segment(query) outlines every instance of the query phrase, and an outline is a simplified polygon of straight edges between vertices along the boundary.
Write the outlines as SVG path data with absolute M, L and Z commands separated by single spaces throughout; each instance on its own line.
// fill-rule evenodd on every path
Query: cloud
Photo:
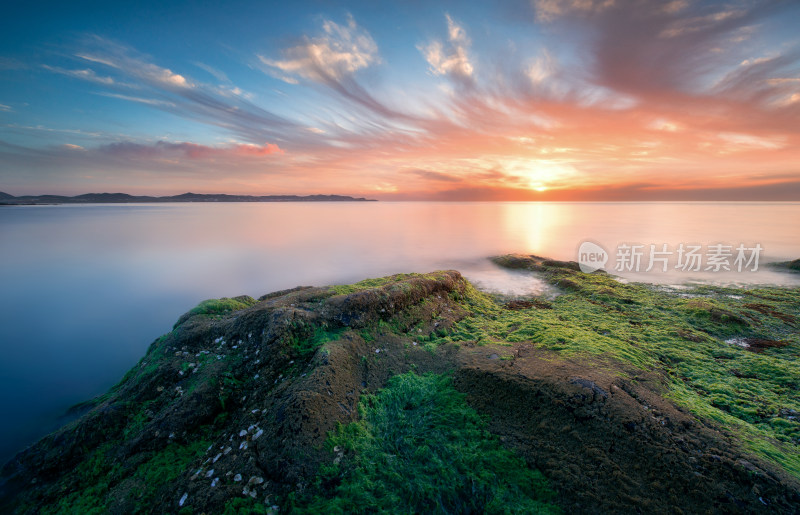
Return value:
M 14 110 L 9 106 L 4 104 L 0 104 L 0 112 L 10 112 Z
M 785 75 L 798 72 L 797 65 L 800 60 L 800 50 L 775 56 L 746 59 L 716 83 L 713 89 L 716 96 L 736 99 L 740 101 L 757 104 L 784 103 L 786 98 L 800 91 L 800 78 L 788 79 Z
M 101 93 L 96 93 L 97 95 L 129 101 L 154 106 L 175 107 L 175 104 L 167 101 L 149 98 L 144 98 L 133 96 L 115 93 L 99 92 Z
M 299 84 L 298 78 L 307 80 L 324 87 L 351 105 L 361 110 L 364 125 L 371 125 L 373 129 L 386 126 L 387 122 L 395 120 L 410 121 L 412 116 L 391 107 L 379 100 L 357 81 L 356 73 L 381 62 L 377 44 L 366 30 L 358 26 L 352 16 L 348 16 L 347 25 L 340 25 L 330 20 L 324 20 L 322 26 L 323 34 L 316 37 L 303 37 L 301 43 L 283 51 L 283 59 L 274 59 L 258 54 L 259 61 L 266 66 L 266 72 L 291 84 Z
M 201 62 L 194 62 L 193 64 L 199 68 L 205 71 L 214 77 L 218 80 L 225 83 L 229 83 L 231 82 L 227 75 L 223 72 L 213 67 Z
M 76 57 L 115 68 L 128 75 L 156 87 L 179 88 L 192 88 L 193 86 L 184 76 L 173 72 L 169 69 L 157 66 L 131 54 L 128 49 L 97 37 L 99 43 L 104 41 L 104 45 L 110 53 L 106 55 L 87 53 L 76 54 Z
M 279 172 L 284 169 L 287 157 L 279 146 L 273 143 L 264 143 L 259 145 L 236 142 L 218 145 L 164 141 L 150 142 L 122 141 L 110 144 L 81 146 L 70 143 L 33 149 L 0 141 L 0 182 L 14 188 L 30 189 L 32 193 L 70 191 L 74 194 L 84 193 L 94 188 L 119 189 L 132 193 L 151 193 L 154 189 L 165 192 L 198 191 L 236 193 L 254 193 L 253 184 L 259 184 L 265 193 L 297 190 L 286 186 L 286 182 L 294 182 L 298 177 L 287 177 Z M 271 180 L 276 182 L 272 190 L 266 185 Z M 25 174 L 18 174 L 20 166 L 25 166 Z M 83 180 L 88 176 L 93 177 L 89 183 Z
M 284 153 L 278 145 L 267 143 L 262 145 L 246 144 L 236 144 L 215 147 L 187 142 L 175 142 L 159 141 L 154 144 L 146 144 L 131 142 L 122 142 L 105 145 L 93 150 L 98 153 L 131 159 L 148 159 L 172 157 L 181 157 L 193 160 L 199 160 L 221 158 L 255 158 Z
M 784 137 L 764 137 L 747 134 L 733 133 L 720 133 L 719 138 L 725 142 L 732 144 L 728 148 L 732 151 L 737 151 L 755 149 L 779 149 L 786 146 L 786 142 Z
M 13 70 L 24 70 L 29 68 L 28 64 L 17 59 L 0 56 L 0 70 L 4 70 L 8 71 Z
M 91 70 L 66 70 L 50 67 L 51 71 L 67 74 L 106 87 L 107 91 L 95 93 L 110 97 L 151 106 L 194 121 L 218 127 L 230 132 L 238 138 L 254 143 L 270 140 L 293 138 L 297 144 L 302 144 L 309 136 L 304 127 L 252 103 L 249 95 L 230 83 L 222 87 L 206 84 L 151 62 L 150 58 L 137 52 L 133 49 L 98 36 L 90 36 L 83 39 L 82 49 L 74 54 L 78 59 L 107 67 L 114 77 L 101 77 Z M 130 89 L 137 89 L 137 95 L 129 95 Z
M 437 75 L 445 75 L 455 79 L 461 83 L 468 84 L 472 82 L 474 67 L 468 55 L 468 50 L 471 44 L 464 29 L 452 19 L 450 15 L 446 14 L 448 29 L 448 44 L 435 40 L 427 45 L 418 47 L 430 66 L 430 71 Z
M 42 65 L 43 68 L 51 72 L 76 78 L 105 85 L 112 85 L 116 84 L 115 80 L 110 77 L 99 76 L 91 69 L 67 69 L 46 65 Z
M 736 40 L 743 30 L 749 30 L 780 8 L 780 2 L 760 1 L 739 5 L 746 6 L 733 10 L 728 3 L 713 4 L 693 3 L 678 10 L 659 9 L 653 3 L 634 0 L 615 0 L 613 4 L 606 6 L 588 20 L 567 12 L 563 15 L 578 24 L 575 28 L 591 34 L 589 52 L 592 79 L 596 84 L 617 92 L 643 97 L 659 97 L 665 101 L 674 102 L 677 97 L 709 87 L 719 76 L 722 70 L 729 69 L 742 61 L 741 56 L 745 50 Z
M 539 56 L 536 57 L 526 69 L 526 73 L 531 82 L 535 85 L 540 85 L 555 74 L 557 70 L 557 63 L 551 54 L 546 50 L 542 50 Z
M 342 80 L 360 70 L 380 62 L 377 45 L 368 32 L 357 25 L 353 18 L 349 15 L 346 26 L 340 25 L 330 20 L 325 20 L 322 27 L 324 35 L 313 38 L 304 38 L 302 43 L 283 51 L 284 59 L 272 59 L 259 54 L 260 61 L 267 66 L 281 72 L 277 76 L 290 83 L 296 82 L 292 75 L 325 84 Z
M 582 15 L 602 12 L 615 6 L 616 0 L 533 0 L 532 2 L 537 19 L 543 22 L 550 22 L 560 17 L 570 14 L 578 14 Z M 668 11 L 673 11 L 680 10 L 685 2 L 677 2 L 673 1 L 663 8 Z
M 463 182 L 463 178 L 435 171 L 419 169 L 405 170 L 405 174 L 413 175 L 428 181 L 443 182 L 453 183 L 458 182 Z

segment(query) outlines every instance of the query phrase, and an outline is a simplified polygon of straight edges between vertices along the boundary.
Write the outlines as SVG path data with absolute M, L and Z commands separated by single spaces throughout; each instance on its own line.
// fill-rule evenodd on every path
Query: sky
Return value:
M 387 200 L 800 200 L 800 1 L 594 0 L 339 2 L 323 1 L 5 2 L 0 27 L 0 190 L 15 195 L 101 192 L 170 195 L 184 192 L 246 194 L 343 194 Z

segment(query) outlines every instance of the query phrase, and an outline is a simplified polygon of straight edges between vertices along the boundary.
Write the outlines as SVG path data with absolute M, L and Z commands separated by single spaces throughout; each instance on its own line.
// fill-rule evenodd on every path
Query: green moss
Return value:
M 304 359 L 308 357 L 325 344 L 334 341 L 338 340 L 346 329 L 344 328 L 328 328 L 320 326 L 304 326 L 295 328 L 287 338 L 293 357 Z
M 423 274 L 411 273 L 407 274 L 399 274 L 387 277 L 366 279 L 356 283 L 348 285 L 338 285 L 330 286 L 330 289 L 337 295 L 349 294 L 359 291 L 382 287 L 389 285 L 394 284 L 399 288 L 410 288 L 410 284 L 403 282 L 412 277 L 423 277 Z
M 40 513 L 45 514 L 77 513 L 88 514 L 102 514 L 108 512 L 108 500 L 106 496 L 120 467 L 106 456 L 112 447 L 112 443 L 106 443 L 87 456 L 75 469 L 71 471 L 71 475 L 76 484 L 55 504 L 41 507 Z
M 111 453 L 118 442 L 109 442 L 98 448 L 69 473 L 73 484 L 57 504 L 42 507 L 40 512 L 44 514 L 78 513 L 83 514 L 99 514 L 108 513 L 110 500 L 106 497 L 110 489 L 124 481 L 130 482 L 130 487 L 126 489 L 133 506 L 133 513 L 149 513 L 152 509 L 152 502 L 162 489 L 169 488 L 169 484 L 177 478 L 195 458 L 200 457 L 211 442 L 207 440 L 199 439 L 189 444 L 171 443 L 161 450 L 153 454 L 133 471 L 118 463 Z
M 133 414 L 129 417 L 128 422 L 123 431 L 123 438 L 127 440 L 137 435 L 145 426 L 151 417 L 148 412 L 149 408 L 153 404 L 154 400 L 151 400 L 140 403 L 136 403 L 133 407 Z
M 175 329 L 191 317 L 200 315 L 211 316 L 217 316 L 248 308 L 257 302 L 253 299 L 246 296 L 232 298 L 225 298 L 204 300 L 180 318 L 172 328 Z
M 307 513 L 555 513 L 560 512 L 551 502 L 554 496 L 541 473 L 527 467 L 524 461 L 502 446 L 487 430 L 485 421 L 467 405 L 462 394 L 455 390 L 450 377 L 430 374 L 419 376 L 412 372 L 392 377 L 386 388 L 374 395 L 364 395 L 359 405 L 361 420 L 338 428 L 327 443 L 336 456 L 334 463 L 324 467 L 317 482 L 314 495 L 308 494 L 302 499 L 292 498 L 294 512 Z
M 256 515 L 273 513 L 274 511 L 263 504 L 250 498 L 235 497 L 226 503 L 222 512 L 223 515 Z
M 625 375 L 620 363 L 644 370 L 660 371 L 668 379 L 671 399 L 697 415 L 732 433 L 751 451 L 800 477 L 800 421 L 794 412 L 800 412 L 800 337 L 796 328 L 800 319 L 800 290 L 777 288 L 742 290 L 708 286 L 676 291 L 643 284 L 623 284 L 606 274 L 586 274 L 559 267 L 556 271 L 544 270 L 543 277 L 554 284 L 568 280 L 572 286 L 550 303 L 551 310 L 534 307 L 510 311 L 492 297 L 469 286 L 458 300 L 471 313 L 444 335 L 433 335 L 428 345 L 467 341 L 483 344 L 502 344 L 526 342 L 571 358 L 580 358 Z M 777 346 L 756 352 L 725 341 L 734 338 L 754 338 L 782 342 Z
M 163 488 L 169 488 L 169 484 L 185 471 L 187 467 L 192 461 L 201 456 L 211 443 L 209 440 L 199 439 L 187 444 L 170 443 L 160 451 L 154 454 L 144 463 L 139 466 L 133 475 L 133 479 L 137 486 L 131 489 L 135 496 L 135 513 L 148 513 L 152 508 L 152 502 Z

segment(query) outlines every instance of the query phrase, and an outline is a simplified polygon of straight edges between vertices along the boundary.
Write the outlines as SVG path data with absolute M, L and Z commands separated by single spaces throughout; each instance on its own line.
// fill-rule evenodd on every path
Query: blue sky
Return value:
M 170 194 L 191 191 L 264 194 L 330 192 L 402 199 L 466 199 L 799 198 L 798 134 L 800 130 L 799 3 L 790 1 L 533 0 L 514 2 L 227 2 L 91 2 L 36 4 L 13 2 L 0 23 L 0 190 L 15 194 L 127 191 L 133 193 Z

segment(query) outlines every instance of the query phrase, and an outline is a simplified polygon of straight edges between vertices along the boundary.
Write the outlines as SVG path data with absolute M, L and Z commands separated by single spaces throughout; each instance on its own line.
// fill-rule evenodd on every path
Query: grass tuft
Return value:
M 386 388 L 373 395 L 364 395 L 359 405 L 361 420 L 338 428 L 329 438 L 328 444 L 335 456 L 334 463 L 322 467 L 314 497 L 295 500 L 294 508 L 297 512 L 330 514 L 387 512 L 398 513 L 560 513 L 552 501 L 555 495 L 540 472 L 529 468 L 524 461 L 505 448 L 488 432 L 486 422 L 466 404 L 464 396 L 455 389 L 449 376 L 408 372 L 390 379 Z

